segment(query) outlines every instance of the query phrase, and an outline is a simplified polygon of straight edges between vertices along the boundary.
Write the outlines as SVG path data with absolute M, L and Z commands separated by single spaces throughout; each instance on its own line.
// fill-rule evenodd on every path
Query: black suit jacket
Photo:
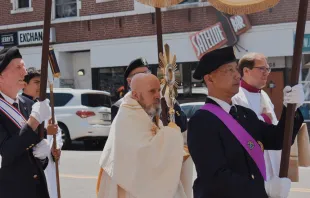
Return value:
M 205 110 L 198 110 L 192 117 L 189 122 L 188 133 L 188 147 L 197 171 L 197 179 L 195 180 L 193 188 L 194 192 L 194 198 L 268 198 L 264 185 L 264 180 L 254 161 L 228 128 L 213 114 Z M 236 105 L 237 109 L 237 118 L 235 118 L 246 130 L 254 139 L 261 142 L 266 150 L 278 150 L 282 149 L 283 137 L 284 132 L 286 107 L 283 107 L 281 118 L 277 126 L 273 125 L 269 125 L 259 120 L 253 111 L 244 107 Z M 292 145 L 300 127 L 303 122 L 303 118 L 301 112 L 297 110 L 295 116 L 293 138 Z M 207 103 L 218 104 L 211 99 L 207 99 Z
M 44 160 L 42 161 L 34 157 L 32 153 L 32 147 L 39 143 L 40 139 L 37 133 L 34 131 L 26 124 L 20 129 L 5 115 L 0 110 L 0 153 L 2 157 L 2 162 L 0 172 L 0 198 L 18 198 L 22 197 L 27 198 L 36 198 L 38 189 L 40 189 L 41 198 L 49 198 L 47 186 L 43 168 L 47 166 L 48 160 Z M 30 115 L 33 103 L 34 102 L 22 96 L 19 96 L 19 103 L 20 111 L 27 120 Z

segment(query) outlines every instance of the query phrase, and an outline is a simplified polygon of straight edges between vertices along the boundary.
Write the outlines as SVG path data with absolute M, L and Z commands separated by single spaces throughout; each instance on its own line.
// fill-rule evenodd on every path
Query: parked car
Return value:
M 181 109 L 183 110 L 186 115 L 188 120 L 193 116 L 195 112 L 201 108 L 205 103 L 203 102 L 193 102 L 189 103 L 186 103 L 180 104 Z
M 63 148 L 68 148 L 71 144 L 72 140 L 79 140 L 84 141 L 85 146 L 89 146 L 95 143 L 103 145 L 109 134 L 110 127 L 111 123 L 111 104 L 110 95 L 108 92 L 85 89 L 57 88 L 53 89 L 54 95 L 54 100 L 55 114 L 58 124 L 62 131 L 62 135 L 64 143 Z M 47 97 L 50 98 L 49 89 L 47 92 Z
M 192 88 L 192 93 L 189 95 L 185 95 L 183 89 L 181 88 L 177 90 L 178 93 L 177 100 L 180 104 L 184 103 L 197 102 L 204 102 L 206 99 L 208 91 L 207 90 L 205 87 L 194 87 L 196 88 Z

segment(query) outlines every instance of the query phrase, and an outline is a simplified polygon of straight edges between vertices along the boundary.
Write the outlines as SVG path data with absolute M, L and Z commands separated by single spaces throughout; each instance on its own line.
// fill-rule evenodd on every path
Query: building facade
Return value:
M 144 57 L 154 69 L 158 65 L 157 52 L 156 27 L 155 9 L 132 0 L 53 0 L 52 7 L 52 17 L 50 39 L 51 45 L 54 49 L 61 72 L 61 77 L 55 80 L 55 87 L 89 88 L 109 91 L 113 95 L 117 95 L 117 91 L 123 84 L 123 71 L 133 58 Z M 246 16 L 236 16 L 224 17 L 205 0 L 186 0 L 180 4 L 162 10 L 163 42 L 169 44 L 172 54 L 176 55 L 179 70 L 177 76 L 181 86 L 188 95 L 195 88 L 204 86 L 201 82 L 192 79 L 192 73 L 196 67 L 201 54 L 226 45 L 234 45 L 236 54 L 238 58 L 247 52 L 260 52 L 266 54 L 272 71 L 266 89 L 275 104 L 276 112 L 279 117 L 282 107 L 282 100 L 278 99 L 282 95 L 282 89 L 288 82 L 293 53 L 295 31 L 299 1 L 283 0 L 275 7 L 266 11 Z M 40 68 L 41 60 L 44 7 L 44 2 L 32 0 L 5 0 L 0 9 L 1 16 L 0 25 L 1 44 L 5 47 L 15 45 L 19 46 L 27 66 Z M 310 81 L 310 23 L 307 21 L 305 36 L 303 63 L 300 81 L 308 88 Z M 307 97 L 304 107 L 304 116 L 309 119 L 310 92 L 305 89 Z M 310 21 L 310 12 L 307 17 Z M 242 19 L 248 22 L 243 24 Z M 246 31 L 242 30 L 245 24 Z

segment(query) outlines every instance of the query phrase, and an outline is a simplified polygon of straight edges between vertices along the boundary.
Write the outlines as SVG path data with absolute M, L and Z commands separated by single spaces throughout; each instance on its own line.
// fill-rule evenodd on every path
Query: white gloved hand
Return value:
M 34 118 L 41 124 L 42 122 L 51 118 L 51 109 L 49 105 L 49 99 L 45 99 L 44 101 L 40 102 L 36 102 L 32 107 L 32 111 L 30 116 L 32 116 Z
M 47 140 L 45 139 L 41 140 L 37 145 L 33 147 L 33 155 L 37 158 L 41 159 L 45 159 L 51 152 L 50 145 L 49 145 Z
M 296 109 L 300 107 L 304 102 L 305 97 L 304 95 L 303 86 L 300 84 L 296 85 L 294 87 L 286 86 L 283 91 L 284 95 L 283 100 L 284 107 L 285 105 L 287 108 L 287 104 L 296 104 Z
M 265 182 L 265 188 L 267 195 L 271 198 L 287 198 L 289 194 L 291 186 L 291 180 L 287 178 L 280 178 L 276 176 L 272 178 L 269 181 Z

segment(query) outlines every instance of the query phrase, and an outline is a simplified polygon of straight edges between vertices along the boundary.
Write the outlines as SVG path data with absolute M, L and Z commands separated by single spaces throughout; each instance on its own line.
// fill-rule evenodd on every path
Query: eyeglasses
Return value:
M 128 78 L 131 78 L 135 75 L 141 73 L 147 74 L 151 74 L 151 72 L 152 71 L 148 70 L 144 72 L 139 72 L 129 75 Z
M 254 68 L 258 69 L 263 73 L 270 73 L 271 72 L 271 68 L 269 67 L 262 66 L 258 67 L 253 67 L 254 70 Z

